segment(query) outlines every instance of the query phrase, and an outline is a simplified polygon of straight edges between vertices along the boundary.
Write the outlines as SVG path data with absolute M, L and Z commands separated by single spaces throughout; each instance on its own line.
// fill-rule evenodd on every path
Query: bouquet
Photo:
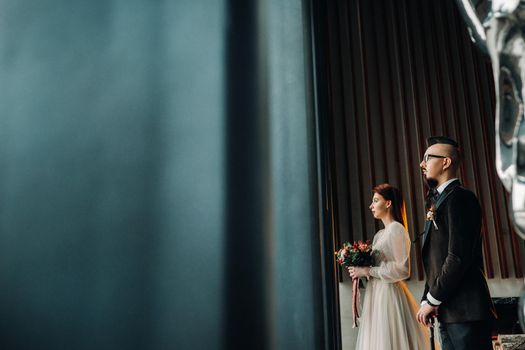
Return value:
M 372 266 L 374 253 L 372 246 L 369 242 L 357 241 L 359 242 L 355 242 L 351 245 L 347 242 L 343 244 L 343 248 L 336 252 L 337 260 L 340 265 L 345 267 L 354 266 Z
M 347 242 L 343 244 L 343 247 L 335 253 L 338 263 L 342 266 L 346 268 L 353 266 L 361 267 L 366 266 L 374 266 L 374 257 L 377 253 L 372 249 L 372 245 L 368 242 L 357 241 L 352 244 Z M 353 288 L 352 286 L 353 294 L 352 304 L 353 318 L 353 328 L 358 326 L 359 311 L 358 309 L 360 302 L 359 279 L 355 278 L 353 281 Z

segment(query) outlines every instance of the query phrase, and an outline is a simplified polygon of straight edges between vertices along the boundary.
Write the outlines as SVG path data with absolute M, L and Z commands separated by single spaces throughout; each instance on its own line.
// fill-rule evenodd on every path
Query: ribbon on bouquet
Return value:
M 354 328 L 358 327 L 358 320 L 360 316 L 359 313 L 360 297 L 359 282 L 359 278 L 354 278 L 352 281 L 353 285 L 352 286 L 352 292 L 353 290 L 352 297 L 352 303 L 353 323 L 352 328 Z

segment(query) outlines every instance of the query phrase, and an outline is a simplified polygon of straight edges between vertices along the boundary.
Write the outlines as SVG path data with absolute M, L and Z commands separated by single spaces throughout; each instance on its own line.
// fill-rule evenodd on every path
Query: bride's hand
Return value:
M 369 276 L 370 267 L 356 267 L 350 266 L 352 267 L 348 267 L 348 271 L 350 275 L 353 279 L 356 278 L 365 277 L 369 278 L 370 274 Z

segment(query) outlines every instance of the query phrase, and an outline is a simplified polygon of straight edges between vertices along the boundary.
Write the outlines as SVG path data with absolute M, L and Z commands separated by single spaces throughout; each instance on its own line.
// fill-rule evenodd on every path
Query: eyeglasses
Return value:
M 450 158 L 447 156 L 439 155 L 429 154 L 425 154 L 423 158 L 423 160 L 426 164 L 428 162 L 430 158 Z

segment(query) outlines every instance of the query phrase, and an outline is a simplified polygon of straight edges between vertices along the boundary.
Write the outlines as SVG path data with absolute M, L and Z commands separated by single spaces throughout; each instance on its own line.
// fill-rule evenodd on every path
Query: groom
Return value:
M 427 220 L 423 237 L 422 254 L 426 277 L 425 289 L 417 319 L 421 323 L 428 326 L 430 317 L 437 316 L 440 323 L 440 337 L 443 350 L 454 349 L 492 349 L 491 334 L 491 327 L 495 312 L 482 268 L 481 209 L 476 196 L 470 191 L 461 186 L 457 176 L 460 160 L 460 155 L 457 142 L 447 137 L 430 137 L 427 141 L 428 147 L 420 165 L 430 189 L 428 203 Z

